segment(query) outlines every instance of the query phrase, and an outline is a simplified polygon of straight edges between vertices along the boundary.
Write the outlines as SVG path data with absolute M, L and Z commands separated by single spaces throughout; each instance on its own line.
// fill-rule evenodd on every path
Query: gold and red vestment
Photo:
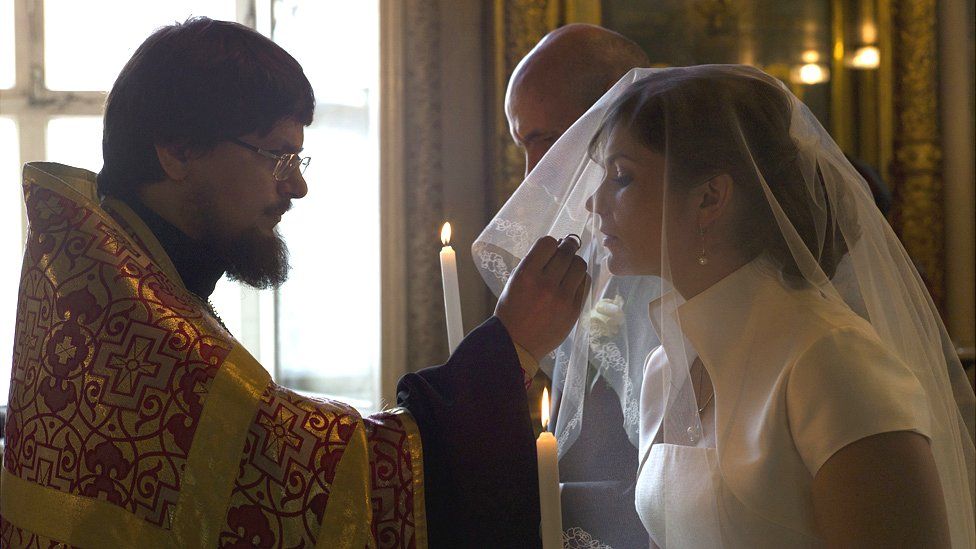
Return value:
M 267 372 L 186 288 L 154 235 L 124 203 L 109 198 L 99 202 L 93 173 L 56 164 L 40 163 L 25 166 L 24 190 L 30 223 L 21 278 L 3 468 L 0 478 L 0 543 L 4 547 L 40 547 L 60 543 L 75 546 L 203 547 L 207 546 L 350 547 L 426 547 L 422 448 L 417 424 L 405 409 L 396 409 L 365 418 L 344 403 L 301 396 L 272 382 Z

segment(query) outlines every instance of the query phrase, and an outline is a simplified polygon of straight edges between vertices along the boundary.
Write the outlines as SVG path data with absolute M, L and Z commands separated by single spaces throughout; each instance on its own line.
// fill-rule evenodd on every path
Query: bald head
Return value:
M 505 108 L 511 134 L 517 145 L 526 152 L 526 176 L 558 138 L 615 83 L 632 68 L 648 66 L 649 62 L 646 55 L 637 44 L 615 32 L 594 25 L 572 24 L 560 28 L 546 35 L 517 66 L 509 82 L 505 100 Z

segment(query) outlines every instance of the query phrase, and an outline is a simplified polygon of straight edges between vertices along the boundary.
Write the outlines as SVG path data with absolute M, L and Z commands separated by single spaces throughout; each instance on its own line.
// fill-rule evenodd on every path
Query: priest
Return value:
M 57 164 L 27 164 L 23 181 L 29 225 L 18 303 L 13 369 L 0 488 L 0 546 L 303 547 L 537 547 L 539 514 L 534 444 L 524 387 L 536 372 L 536 360 L 556 347 L 574 324 L 589 282 L 574 239 L 542 238 L 514 273 L 493 317 L 467 336 L 446 364 L 405 376 L 398 386 L 399 407 L 364 419 L 345 403 L 302 396 L 272 382 L 267 372 L 227 330 L 207 298 L 223 274 L 258 288 L 279 285 L 287 276 L 287 251 L 275 228 L 292 203 L 306 194 L 302 140 L 315 108 L 312 90 L 297 61 L 270 40 L 238 24 L 198 18 L 158 29 L 140 46 L 119 76 L 106 103 L 103 145 L 104 165 L 99 175 Z

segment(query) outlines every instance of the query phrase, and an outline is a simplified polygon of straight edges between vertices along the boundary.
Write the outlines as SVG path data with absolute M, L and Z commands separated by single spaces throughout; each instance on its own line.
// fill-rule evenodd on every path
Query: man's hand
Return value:
M 495 313 L 508 331 L 513 341 L 520 345 L 538 360 L 552 351 L 563 341 L 578 319 L 582 304 L 589 290 L 590 277 L 586 271 L 586 262 L 575 253 L 579 248 L 578 238 L 574 235 L 557 242 L 554 238 L 547 236 L 540 238 L 514 271 L 499 299 Z

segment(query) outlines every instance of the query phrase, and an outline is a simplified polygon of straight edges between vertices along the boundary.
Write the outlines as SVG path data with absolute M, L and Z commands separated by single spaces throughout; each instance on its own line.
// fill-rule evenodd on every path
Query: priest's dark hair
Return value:
M 142 185 L 162 180 L 165 176 L 155 149 L 156 145 L 176 146 L 190 153 L 205 153 L 222 141 L 251 133 L 266 134 L 281 119 L 293 118 L 307 126 L 312 122 L 315 101 L 312 88 L 299 63 L 281 47 L 259 33 L 237 23 L 196 17 L 155 30 L 139 47 L 120 73 L 107 99 L 104 118 L 103 151 L 104 165 L 97 178 L 99 193 L 123 198 L 135 197 Z

